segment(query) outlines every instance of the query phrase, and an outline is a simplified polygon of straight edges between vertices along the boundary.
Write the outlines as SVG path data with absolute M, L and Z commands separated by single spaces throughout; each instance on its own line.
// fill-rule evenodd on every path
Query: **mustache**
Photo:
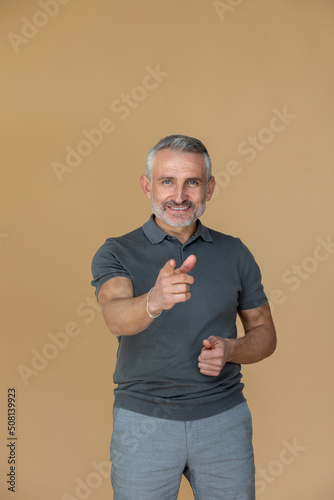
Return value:
M 176 202 L 172 200 L 173 201 L 163 202 L 163 207 L 169 206 L 181 208 L 182 207 L 190 207 L 194 208 L 195 206 L 195 204 L 193 202 L 187 201 L 180 203 L 176 203 Z

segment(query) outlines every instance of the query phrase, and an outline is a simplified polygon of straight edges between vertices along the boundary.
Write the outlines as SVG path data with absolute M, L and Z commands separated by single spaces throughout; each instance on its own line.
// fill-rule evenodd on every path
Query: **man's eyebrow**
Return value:
M 157 180 L 159 181 L 162 180 L 176 180 L 176 178 L 172 176 L 159 176 Z M 183 180 L 186 181 L 195 181 L 202 182 L 202 178 L 200 177 L 190 177 Z
M 200 177 L 192 177 L 185 179 L 188 181 L 192 180 L 200 182 L 202 182 L 203 179 Z

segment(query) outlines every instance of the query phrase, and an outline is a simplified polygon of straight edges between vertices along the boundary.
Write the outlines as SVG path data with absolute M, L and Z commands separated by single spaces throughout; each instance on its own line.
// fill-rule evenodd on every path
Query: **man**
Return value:
M 172 500 L 177 498 L 182 474 L 189 480 L 196 500 L 253 500 L 255 496 L 251 416 L 242 391 L 240 364 L 258 362 L 271 355 L 276 348 L 276 335 L 268 303 L 262 287 L 260 271 L 251 253 L 240 240 L 205 227 L 199 220 L 213 194 L 215 182 L 211 172 L 211 160 L 205 147 L 199 140 L 185 136 L 175 135 L 160 140 L 148 153 L 146 175 L 141 176 L 140 183 L 145 195 L 151 202 L 153 215 L 143 226 L 121 237 L 107 239 L 94 257 L 92 267 L 96 292 L 106 323 L 119 342 L 115 375 L 114 429 L 111 442 L 112 480 L 115 500 Z M 246 334 L 237 340 L 236 319 L 239 313 Z

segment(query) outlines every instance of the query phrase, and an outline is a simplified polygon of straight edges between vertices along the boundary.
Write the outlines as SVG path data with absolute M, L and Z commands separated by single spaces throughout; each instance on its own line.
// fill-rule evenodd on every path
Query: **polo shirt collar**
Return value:
M 163 241 L 167 235 L 155 222 L 155 217 L 153 213 L 149 220 L 142 226 L 144 233 L 151 243 L 155 244 L 159 243 Z M 190 240 L 193 241 L 199 237 L 201 237 L 204 241 L 208 242 L 212 242 L 212 238 L 208 228 L 202 224 L 198 218 L 197 223 L 197 228 L 194 234 Z

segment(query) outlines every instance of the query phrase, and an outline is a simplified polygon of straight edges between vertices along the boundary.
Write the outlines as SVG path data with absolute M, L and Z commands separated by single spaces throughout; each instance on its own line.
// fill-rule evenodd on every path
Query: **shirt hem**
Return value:
M 190 421 L 210 417 L 231 409 L 236 406 L 246 401 L 241 389 L 238 390 L 216 401 L 208 403 L 199 402 L 185 406 L 174 404 L 169 401 L 162 403 L 159 397 L 159 402 L 153 402 L 144 401 L 135 397 L 130 396 L 123 394 L 115 394 L 114 408 L 118 407 L 141 414 L 164 419 L 183 421 Z

